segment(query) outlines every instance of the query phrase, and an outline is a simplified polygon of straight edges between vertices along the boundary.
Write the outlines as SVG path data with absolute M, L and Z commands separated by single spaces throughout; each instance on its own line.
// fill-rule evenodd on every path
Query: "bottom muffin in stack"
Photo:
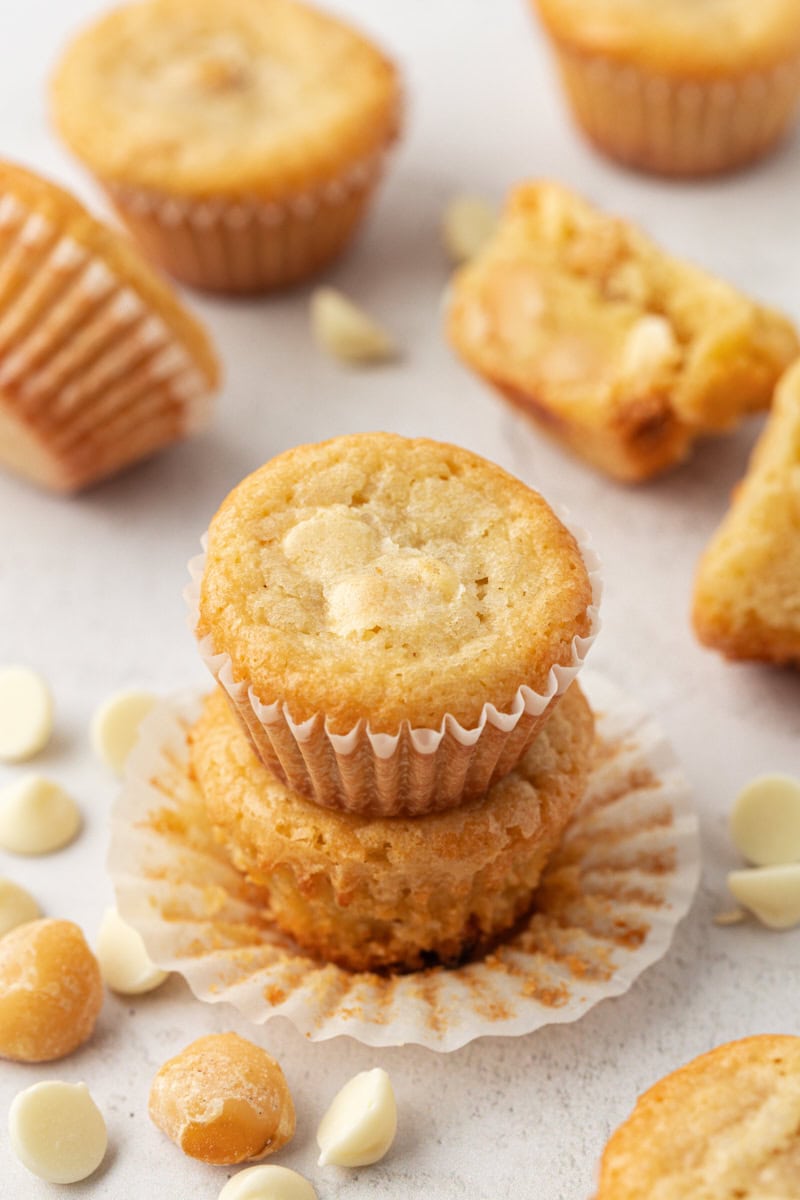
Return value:
M 239 870 L 266 890 L 273 922 L 305 949 L 319 957 L 354 970 L 415 970 L 437 962 L 454 963 L 489 945 L 529 909 L 543 869 L 582 797 L 590 768 L 594 725 L 591 711 L 577 684 L 573 684 L 516 769 L 493 787 L 486 796 L 448 812 L 415 817 L 370 818 L 325 809 L 283 786 L 260 762 L 221 690 L 209 696 L 191 737 L 192 767 L 215 832 Z

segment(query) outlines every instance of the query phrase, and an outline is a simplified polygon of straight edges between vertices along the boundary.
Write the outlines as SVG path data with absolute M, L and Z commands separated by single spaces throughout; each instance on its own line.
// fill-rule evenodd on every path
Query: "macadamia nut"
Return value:
M 161 1067 L 152 1084 L 148 1111 L 154 1123 L 189 1156 L 211 1164 L 234 1164 L 266 1157 L 289 1142 L 295 1132 L 295 1110 L 281 1067 L 266 1051 L 233 1033 L 208 1035 L 198 1039 Z
M 78 926 L 70 921 L 43 919 L 19 926 L 0 940 L 0 1056 L 22 1062 L 43 1062 L 59 1059 L 73 1052 L 91 1036 L 103 1002 L 103 986 L 99 967 Z

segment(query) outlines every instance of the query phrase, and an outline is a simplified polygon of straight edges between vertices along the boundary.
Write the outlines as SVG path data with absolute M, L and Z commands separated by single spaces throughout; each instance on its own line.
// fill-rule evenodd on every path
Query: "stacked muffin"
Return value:
M 204 658 L 219 684 L 191 735 L 193 769 L 216 834 L 239 869 L 266 890 L 272 920 L 311 953 L 354 969 L 415 969 L 435 961 L 455 962 L 507 929 L 528 909 L 544 865 L 581 798 L 590 763 L 594 721 L 574 679 L 594 635 L 597 596 L 577 542 L 539 495 L 486 460 L 446 444 L 366 433 L 296 448 L 271 461 L 235 488 L 212 521 L 205 558 L 196 573 L 196 631 Z

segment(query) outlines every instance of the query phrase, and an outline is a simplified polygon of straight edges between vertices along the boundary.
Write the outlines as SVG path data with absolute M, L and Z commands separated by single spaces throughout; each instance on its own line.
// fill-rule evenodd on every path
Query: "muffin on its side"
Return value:
M 332 806 L 384 815 L 449 807 L 466 795 L 480 795 L 519 759 L 542 721 L 573 679 L 594 634 L 597 598 L 578 544 L 540 495 L 495 465 L 465 450 L 431 441 L 377 433 L 346 436 L 286 451 L 241 482 L 226 499 L 210 525 L 195 627 L 206 662 L 226 688 L 264 761 L 290 786 Z
M 0 463 L 45 486 L 60 491 L 74 491 L 93 483 L 202 427 L 208 416 L 210 396 L 218 384 L 220 367 L 203 326 L 184 308 L 170 287 L 151 270 L 128 240 L 93 218 L 79 202 L 62 189 L 16 165 L 0 162 Z
M 282 786 L 258 760 L 219 689 L 209 697 L 191 737 L 191 762 L 214 831 L 239 870 L 268 892 L 273 921 L 312 954 L 355 970 L 414 969 L 436 962 L 454 962 L 512 926 L 529 907 L 544 866 L 583 794 L 591 759 L 594 720 L 582 694 L 575 683 L 513 773 L 495 785 L 487 796 L 449 812 L 417 818 L 366 819 L 353 814 L 328 811 Z
M 664 1078 L 638 1099 L 633 1114 L 615 1131 L 603 1154 L 596 1200 L 766 1200 L 787 1200 L 798 1195 L 800 1172 L 800 1037 L 761 1035 L 719 1046 Z
M 261 291 L 290 285 L 315 273 L 344 249 L 358 225 L 380 177 L 384 157 L 399 128 L 399 81 L 393 65 L 366 39 L 335 18 L 290 0 L 146 0 L 111 11 L 71 42 L 57 69 L 53 90 L 55 121 L 65 141 L 105 187 L 121 216 L 148 253 L 178 278 L 198 287 L 229 292 Z
M 673 176 L 703 176 L 740 167 L 766 154 L 784 137 L 795 121 L 800 95 L 800 10 L 795 0 L 658 0 L 533 0 L 553 42 L 562 79 L 576 122 L 598 149 L 628 166 Z
M 773 410 L 753 454 L 746 477 L 736 491 L 731 508 L 700 562 L 695 585 L 693 619 L 699 640 L 733 659 L 753 659 L 800 666 L 800 363 L 788 372 L 778 388 Z
M 462 358 L 544 431 L 605 472 L 622 481 L 642 481 L 684 460 L 695 437 L 731 429 L 744 415 L 769 407 L 777 379 L 800 349 L 795 329 L 783 315 L 757 304 L 695 266 L 670 257 L 631 224 L 600 212 L 565 188 L 551 183 L 528 183 L 513 190 L 495 236 L 479 257 L 456 276 L 448 317 L 449 337 Z

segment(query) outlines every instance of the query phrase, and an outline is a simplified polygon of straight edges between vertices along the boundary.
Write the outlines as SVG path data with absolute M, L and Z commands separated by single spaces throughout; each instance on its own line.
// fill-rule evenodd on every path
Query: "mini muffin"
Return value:
M 601 213 L 563 187 L 549 183 L 527 183 L 513 190 L 496 235 L 481 255 L 456 276 L 448 316 L 449 337 L 464 360 L 547 433 L 604 472 L 622 481 L 642 481 L 684 460 L 695 437 L 731 429 L 743 416 L 769 406 L 777 379 L 799 351 L 797 333 L 785 317 L 759 305 L 698 268 L 670 257 L 633 225 Z
M 578 125 L 599 150 L 628 166 L 672 176 L 702 176 L 740 167 L 765 154 L 782 139 L 795 120 L 800 94 L 800 9 L 795 0 L 581 0 L 533 0 L 553 42 L 565 90 Z
M 603 1154 L 597 1200 L 784 1200 L 797 1196 L 800 1176 L 800 1037 L 762 1035 L 722 1045 L 669 1075 L 640 1097 L 630 1118 L 614 1133 Z
M 593 584 L 575 539 L 539 495 L 495 465 L 455 446 L 376 433 L 347 436 L 286 451 L 242 482 L 227 498 L 212 522 L 199 592 L 196 630 L 206 662 L 227 691 L 265 764 L 283 781 L 322 804 L 375 814 L 419 813 L 456 804 L 466 795 L 479 795 L 518 761 L 547 713 L 573 679 L 593 634 L 595 615 Z
M 71 43 L 56 72 L 53 93 L 56 124 L 68 145 L 105 187 L 121 216 L 149 254 L 179 279 L 198 287 L 227 292 L 262 291 L 289 285 L 314 274 L 344 249 L 365 212 L 399 123 L 399 86 L 396 71 L 376 47 L 340 21 L 291 0 L 147 0 L 109 12 Z
M 128 240 L 92 218 L 79 202 L 58 187 L 17 166 L 0 162 L 0 463 L 46 487 L 60 491 L 76 491 L 189 434 L 205 423 L 220 371 L 206 331 L 140 257 Z
M 696 581 L 694 599 L 694 626 L 700 641 L 733 659 L 756 659 L 800 667 L 800 363 L 789 371 L 778 388 L 774 408 L 753 454 L 748 473 L 735 494 L 732 506 L 701 560 Z
M 544 866 L 583 794 L 590 764 L 594 722 L 587 704 L 575 683 L 517 767 L 485 796 L 451 811 L 417 818 L 367 818 L 323 809 L 279 783 L 257 758 L 219 689 L 209 698 L 191 737 L 191 763 L 215 833 L 238 869 L 268 892 L 271 917 L 279 927 L 312 954 L 355 970 L 419 968 L 434 962 L 455 962 L 509 928 L 529 907 Z

